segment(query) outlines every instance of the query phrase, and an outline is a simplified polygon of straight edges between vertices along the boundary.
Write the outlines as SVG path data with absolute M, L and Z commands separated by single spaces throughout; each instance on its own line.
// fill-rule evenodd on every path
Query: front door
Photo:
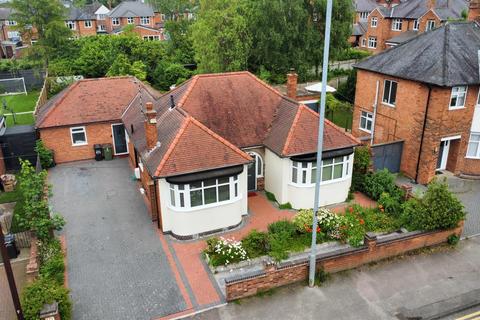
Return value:
M 123 124 L 113 124 L 112 127 L 114 147 L 115 156 L 116 155 L 128 154 L 128 147 L 124 126 Z
M 255 162 L 253 162 L 248 165 L 248 174 L 247 172 L 248 178 L 248 191 L 252 191 L 256 190 L 256 166 Z
M 438 155 L 437 164 L 437 170 L 445 170 L 447 165 L 448 157 L 449 152 L 450 140 L 443 140 L 445 141 L 441 141 L 440 147 Z

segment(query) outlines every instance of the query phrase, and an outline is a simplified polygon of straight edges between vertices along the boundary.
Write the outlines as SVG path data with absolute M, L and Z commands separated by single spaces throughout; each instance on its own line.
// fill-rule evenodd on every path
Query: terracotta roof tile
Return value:
M 71 85 L 45 104 L 38 112 L 36 127 L 41 128 L 60 126 L 65 126 L 117 120 L 121 118 L 123 112 L 137 94 L 140 86 L 145 88 L 142 83 L 133 77 L 115 77 L 111 78 L 87 79 L 78 81 Z

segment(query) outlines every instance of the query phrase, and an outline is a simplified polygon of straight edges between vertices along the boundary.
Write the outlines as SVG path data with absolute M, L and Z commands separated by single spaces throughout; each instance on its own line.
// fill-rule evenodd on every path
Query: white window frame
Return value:
M 71 30 L 76 30 L 76 26 L 75 21 L 69 20 L 65 22 L 66 27 L 70 29 Z
M 413 22 L 413 31 L 418 31 L 419 29 L 419 27 L 420 23 L 418 19 L 415 19 Z
M 70 134 L 71 138 L 72 146 L 83 146 L 88 145 L 88 140 L 87 136 L 86 127 L 84 126 L 81 126 L 77 127 L 71 127 L 70 130 Z M 75 143 L 73 138 L 73 134 L 76 133 L 80 133 L 83 132 L 85 138 L 85 142 L 79 143 Z M 74 131 L 76 130 L 80 130 L 82 131 L 74 132 Z
M 315 185 L 316 173 L 316 162 L 297 162 L 292 160 L 290 168 L 290 180 L 289 184 L 299 187 L 311 187 Z M 351 175 L 350 165 L 352 154 L 347 156 L 341 156 L 322 160 L 322 170 L 327 167 L 332 167 L 332 179 L 324 180 L 323 172 L 322 171 L 321 184 L 322 185 L 333 183 L 341 181 L 348 179 Z M 334 166 L 342 164 L 342 176 L 339 178 L 333 178 Z M 325 162 L 330 160 L 333 162 L 330 164 L 325 164 Z M 343 159 L 340 161 L 336 160 L 339 158 Z M 305 177 L 305 182 L 303 182 L 303 177 Z
M 97 20 L 105 20 L 106 16 L 106 14 L 98 14 L 97 16 Z
M 454 110 L 461 109 L 465 108 L 468 90 L 468 86 L 454 86 L 456 87 L 452 87 L 451 96 L 449 102 L 449 110 Z M 463 94 L 463 103 L 462 105 L 458 105 L 459 99 Z M 452 101 L 455 97 L 456 99 L 455 104 L 456 105 L 452 106 Z
M 85 28 L 92 28 L 93 24 L 92 20 L 85 20 L 84 23 Z
M 228 182 L 223 183 L 219 183 L 219 178 L 216 179 L 216 185 L 205 186 L 203 181 L 198 181 L 201 183 L 201 187 L 194 188 L 189 184 L 169 184 L 169 191 L 170 195 L 169 206 L 176 211 L 190 211 L 219 206 L 234 202 L 241 198 L 239 179 L 239 175 L 237 175 L 228 177 Z M 191 206 L 191 199 L 190 192 L 202 190 L 202 205 L 195 206 Z M 205 189 L 210 189 L 215 187 L 216 191 L 216 197 L 217 201 L 213 203 L 205 204 Z M 229 186 L 229 199 L 227 200 L 219 201 L 219 187 L 223 186 Z M 182 198 L 183 200 L 183 206 L 181 206 Z
M 8 26 L 16 26 L 17 24 L 18 23 L 14 20 L 6 20 L 5 24 Z
M 264 171 L 263 159 L 260 154 L 256 153 L 258 152 L 251 151 L 247 153 L 253 158 L 255 162 L 256 170 L 255 175 L 256 173 L 256 178 L 263 177 L 264 174 L 263 169 Z
M 147 36 L 143 36 L 143 40 L 148 41 L 160 41 L 160 36 L 158 35 L 145 35 Z
M 127 24 L 134 24 L 135 22 L 135 21 L 134 17 L 127 17 Z
M 397 82 L 393 80 L 385 79 L 384 82 L 383 93 L 382 100 L 382 104 L 392 107 L 395 107 L 396 103 L 396 99 L 398 91 L 398 82 Z M 395 83 L 396 85 L 395 96 L 395 100 L 392 104 L 392 84 Z M 390 82 L 389 90 L 388 95 L 387 102 L 385 99 L 385 94 L 386 86 L 387 82 Z
M 112 26 L 119 26 L 120 24 L 120 19 L 118 18 L 112 18 Z
M 362 47 L 366 47 L 367 43 L 367 39 L 364 37 L 362 37 L 361 41 L 361 45 Z
M 397 18 L 392 20 L 391 30 L 394 31 L 401 31 L 402 29 L 403 22 L 402 19 L 399 19 Z
M 368 18 L 369 12 L 367 11 L 363 11 L 365 12 L 361 12 L 359 13 L 360 19 L 361 20 L 366 20 Z
M 467 150 L 466 158 L 473 159 L 480 159 L 480 132 L 471 132 L 470 134 Z M 472 155 L 470 155 L 471 150 L 473 144 L 475 144 L 477 145 L 477 149 L 476 154 Z M 473 139 L 475 135 L 475 140 L 473 140 Z
M 99 28 L 96 30 L 101 31 L 106 31 L 106 26 L 103 24 L 99 24 L 97 28 Z
M 20 33 L 17 31 L 8 31 L 7 34 L 7 38 L 10 39 L 16 37 L 20 37 Z
M 368 40 L 368 48 L 376 49 L 377 47 L 377 38 L 375 37 L 369 37 Z
M 425 31 L 429 31 L 435 29 L 435 20 L 427 20 L 426 24 Z
M 361 111 L 360 115 L 359 128 L 359 129 L 368 133 L 370 133 L 372 132 L 373 120 L 373 113 L 371 112 L 365 111 Z M 362 120 L 366 121 L 365 122 L 365 127 L 362 126 Z M 368 125 L 370 122 L 370 130 L 368 129 Z
M 140 17 L 140 24 L 143 25 L 150 25 L 150 17 L 142 16 L 144 17 Z
M 372 28 L 376 28 L 378 24 L 378 18 L 376 17 L 372 17 L 371 20 L 371 26 Z
M 480 87 L 479 89 L 479 93 L 478 91 L 477 98 L 476 107 L 480 107 Z

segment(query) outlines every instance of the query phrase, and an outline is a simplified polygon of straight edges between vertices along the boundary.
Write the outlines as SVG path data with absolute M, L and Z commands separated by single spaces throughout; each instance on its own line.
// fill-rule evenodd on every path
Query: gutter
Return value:
M 425 109 L 425 113 L 422 130 L 420 145 L 418 154 L 416 170 L 415 179 L 415 183 L 419 184 L 418 183 L 418 179 L 420 162 L 422 151 L 426 127 L 428 114 L 430 103 L 431 93 L 432 89 L 431 85 L 428 85 L 428 90 L 429 88 L 428 94 L 427 101 Z

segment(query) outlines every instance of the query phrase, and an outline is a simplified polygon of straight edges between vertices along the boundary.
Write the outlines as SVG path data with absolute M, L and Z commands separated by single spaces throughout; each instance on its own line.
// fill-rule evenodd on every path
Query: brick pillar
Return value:
M 403 184 L 399 187 L 405 192 L 404 199 L 407 200 L 413 197 L 413 186 L 411 185 Z
M 296 72 L 292 69 L 287 75 L 287 96 L 293 99 L 296 99 L 297 95 L 297 88 L 298 76 Z
M 368 232 L 367 232 L 365 236 L 364 242 L 367 247 L 368 247 L 369 251 L 374 251 L 377 243 L 377 237 L 374 233 Z
M 55 301 L 51 304 L 45 304 L 39 314 L 39 318 L 43 320 L 61 320 L 61 319 L 58 306 L 58 302 Z
M 470 21 L 476 21 L 480 22 L 480 0 L 470 0 L 469 4 L 468 19 Z
M 28 283 L 31 283 L 37 279 L 39 274 L 38 248 L 38 246 L 37 239 L 35 235 L 32 235 L 31 239 L 31 243 L 30 252 L 29 262 L 26 267 L 26 279 Z

